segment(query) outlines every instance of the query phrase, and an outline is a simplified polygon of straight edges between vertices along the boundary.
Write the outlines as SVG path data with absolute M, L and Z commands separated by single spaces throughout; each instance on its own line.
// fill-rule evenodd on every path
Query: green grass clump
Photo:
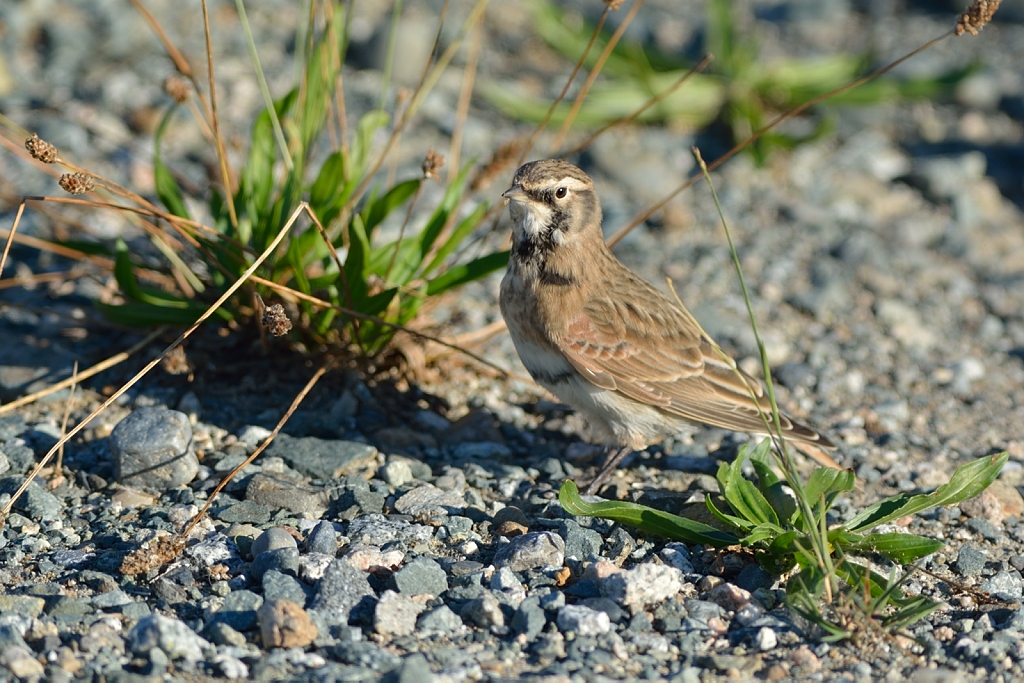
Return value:
M 316 220 L 304 228 L 295 227 L 243 293 L 227 301 L 216 313 L 223 321 L 237 321 L 253 312 L 252 295 L 275 298 L 283 287 L 293 291 L 302 320 L 298 328 L 323 343 L 354 342 L 367 356 L 385 349 L 397 328 L 413 320 L 427 300 L 505 266 L 508 252 L 488 253 L 470 260 L 456 261 L 459 248 L 487 214 L 488 203 L 480 203 L 462 217 L 470 163 L 452 173 L 441 200 L 432 208 L 417 205 L 425 185 L 445 159 L 429 153 L 422 176 L 379 183 L 374 180 L 399 134 L 430 86 L 429 71 L 399 117 L 379 108 L 366 114 L 349 130 L 344 120 L 341 70 L 348 42 L 347 4 L 323 2 L 324 17 L 319 31 L 312 13 L 296 39 L 308 36 L 298 83 L 284 97 L 271 101 L 240 0 L 239 14 L 267 105 L 253 124 L 249 148 L 237 174 L 237 188 L 229 195 L 213 187 L 205 200 L 213 229 L 194 233 L 189 258 L 170 258 L 180 278 L 192 285 L 194 297 L 138 285 L 136 273 L 141 264 L 122 241 L 113 250 L 122 303 L 99 305 L 102 312 L 116 322 L 129 325 L 192 324 L 224 288 L 239 279 L 257 256 L 268 248 L 304 200 Z M 156 131 L 153 163 L 156 191 L 173 225 L 175 216 L 185 224 L 192 220 L 183 190 L 159 152 L 165 133 L 180 104 L 170 105 Z M 395 214 L 404 219 L 399 237 L 385 242 L 379 235 L 380 224 Z M 383 151 L 374 149 L 374 138 L 387 132 L 392 138 Z M 408 225 L 425 214 L 423 229 L 407 235 Z M 334 148 L 325 156 L 321 150 L 331 127 Z M 382 104 L 388 83 L 381 83 Z

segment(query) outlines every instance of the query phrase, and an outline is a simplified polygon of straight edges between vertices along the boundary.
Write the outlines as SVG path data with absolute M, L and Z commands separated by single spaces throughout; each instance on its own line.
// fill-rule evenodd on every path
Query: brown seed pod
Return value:
M 38 137 L 37 133 L 33 133 L 30 137 L 25 140 L 25 147 L 33 158 L 47 164 L 52 164 L 58 159 L 58 153 L 56 147 L 50 143 Z
M 63 174 L 59 180 L 59 185 L 67 192 L 73 195 L 78 195 L 92 190 L 95 186 L 95 181 L 93 177 L 87 173 L 81 172 L 76 172 Z

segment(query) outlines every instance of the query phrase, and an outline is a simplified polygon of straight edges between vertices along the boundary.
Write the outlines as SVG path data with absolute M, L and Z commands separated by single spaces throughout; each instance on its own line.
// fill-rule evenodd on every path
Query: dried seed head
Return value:
M 624 4 L 624 0 L 604 0 L 605 3 L 611 11 L 616 11 Z
M 440 179 L 437 173 L 444 165 L 446 158 L 430 148 L 421 166 L 421 168 L 425 178 L 439 181 Z
M 176 74 L 171 74 L 165 80 L 163 84 L 164 91 L 177 102 L 180 104 L 186 102 L 191 96 L 192 91 L 190 83 L 184 78 Z
M 190 373 L 192 369 L 183 346 L 177 346 L 162 359 L 161 365 L 165 372 L 172 375 L 178 375 Z
M 990 22 L 993 16 L 999 7 L 1001 0 L 974 0 L 971 6 L 963 13 L 959 16 L 955 30 L 955 34 L 959 36 L 966 32 L 970 33 L 973 36 L 977 36 L 980 29 Z
M 274 336 L 282 336 L 288 333 L 292 328 L 292 324 L 285 311 L 282 305 L 276 303 L 266 307 L 261 318 L 261 324 Z
M 52 164 L 57 160 L 58 156 L 57 150 L 53 145 L 38 137 L 37 133 L 33 133 L 30 137 L 25 140 L 25 147 L 33 158 L 47 164 Z
M 518 158 L 524 145 L 524 140 L 517 139 L 505 143 L 496 150 L 487 165 L 477 172 L 470 184 L 471 191 L 477 191 L 488 187 L 498 175 L 502 175 Z
M 95 181 L 93 177 L 87 173 L 81 172 L 63 174 L 59 180 L 59 185 L 67 192 L 73 195 L 78 195 L 92 190 L 95 185 Z

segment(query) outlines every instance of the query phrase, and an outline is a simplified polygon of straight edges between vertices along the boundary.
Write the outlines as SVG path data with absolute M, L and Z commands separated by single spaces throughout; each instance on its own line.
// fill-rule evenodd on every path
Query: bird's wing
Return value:
M 771 425 L 771 405 L 760 382 L 739 370 L 732 359 L 722 356 L 689 314 L 652 288 L 633 300 L 619 301 L 606 297 L 593 297 L 552 340 L 573 366 L 593 383 L 688 420 L 743 432 L 765 433 L 764 415 Z M 832 445 L 825 437 L 783 415 L 781 419 L 784 435 L 826 447 Z

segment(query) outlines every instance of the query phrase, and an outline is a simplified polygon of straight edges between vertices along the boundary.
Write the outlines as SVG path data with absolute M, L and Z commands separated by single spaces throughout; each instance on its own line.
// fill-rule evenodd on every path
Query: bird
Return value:
M 643 449 L 667 435 L 693 432 L 700 424 L 755 434 L 766 434 L 765 419 L 772 425 L 771 404 L 761 382 L 741 371 L 734 360 L 723 352 L 682 305 L 621 264 L 606 244 L 602 230 L 602 210 L 592 179 L 581 169 L 565 160 L 551 159 L 527 162 L 516 171 L 510 188 L 501 194 L 508 202 L 512 226 L 511 252 L 500 290 L 500 309 L 520 359 L 534 380 L 585 417 L 596 437 L 608 447 L 600 471 L 585 491 L 593 496 L 629 453 Z M 824 452 L 836 447 L 823 433 L 780 414 L 782 437 L 838 467 Z

